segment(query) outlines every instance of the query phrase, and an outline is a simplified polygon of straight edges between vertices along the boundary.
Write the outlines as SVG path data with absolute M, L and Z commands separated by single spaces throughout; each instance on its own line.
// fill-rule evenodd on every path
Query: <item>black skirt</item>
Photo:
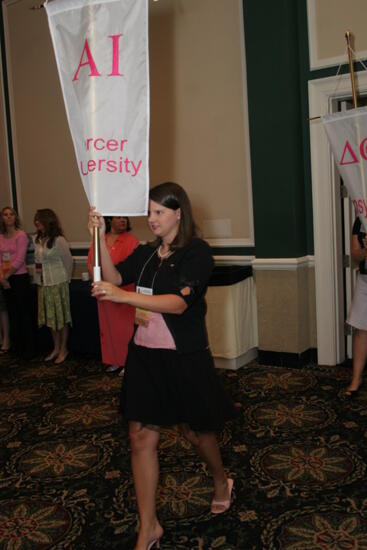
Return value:
M 186 423 L 195 431 L 215 431 L 220 430 L 225 422 L 236 415 L 236 411 L 230 399 L 227 395 L 216 372 L 210 351 L 206 350 L 190 353 L 179 353 L 175 350 L 153 349 L 137 346 L 131 342 L 129 350 L 122 386 L 121 403 L 122 412 L 127 420 L 140 422 L 145 425 L 166 426 Z

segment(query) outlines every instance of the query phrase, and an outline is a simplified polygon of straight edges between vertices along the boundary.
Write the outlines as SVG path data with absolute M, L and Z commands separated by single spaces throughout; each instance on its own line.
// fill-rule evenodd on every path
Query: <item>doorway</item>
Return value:
M 338 111 L 338 102 L 347 101 L 351 95 L 350 75 L 346 75 L 317 79 L 309 81 L 309 116 L 318 119 L 310 122 L 311 162 L 315 260 L 316 310 L 318 359 L 319 365 L 336 365 L 344 362 L 348 352 L 348 342 L 345 337 L 345 314 L 347 306 L 345 299 L 346 286 L 343 265 L 343 249 L 342 245 L 344 230 L 342 223 L 340 191 L 340 179 L 335 168 L 327 139 L 319 117 Z M 367 71 L 356 73 L 357 87 L 359 96 L 367 95 Z M 352 213 L 349 220 L 343 209 L 345 223 L 351 231 Z M 345 247 L 350 241 L 345 234 Z

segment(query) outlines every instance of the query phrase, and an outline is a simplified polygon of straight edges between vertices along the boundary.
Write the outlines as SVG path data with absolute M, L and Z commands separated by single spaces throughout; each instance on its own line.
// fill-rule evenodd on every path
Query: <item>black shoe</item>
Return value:
M 120 372 L 120 371 L 122 367 L 121 367 L 117 365 L 111 365 L 106 368 L 105 372 L 109 373 L 113 373 L 116 372 L 116 373 Z
M 360 385 L 357 389 L 351 390 L 346 390 L 344 393 L 344 398 L 348 400 L 351 400 L 355 398 L 358 394 L 361 388 L 361 386 Z

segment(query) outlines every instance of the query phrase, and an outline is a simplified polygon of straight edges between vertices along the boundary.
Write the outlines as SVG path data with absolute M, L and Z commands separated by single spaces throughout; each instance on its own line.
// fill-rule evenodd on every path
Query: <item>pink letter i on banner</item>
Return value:
M 111 35 L 108 37 L 112 38 L 113 44 L 113 49 L 112 68 L 112 72 L 107 76 L 123 76 L 123 74 L 119 73 L 119 40 L 122 35 L 123 34 L 119 34 L 117 35 Z

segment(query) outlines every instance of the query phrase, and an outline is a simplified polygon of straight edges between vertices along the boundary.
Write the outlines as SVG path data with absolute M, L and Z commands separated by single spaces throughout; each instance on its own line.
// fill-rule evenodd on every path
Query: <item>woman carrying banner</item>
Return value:
M 214 482 L 214 498 L 211 504 L 212 514 L 224 513 L 230 508 L 233 480 L 227 478 L 222 462 L 215 432 L 221 429 L 225 421 L 233 417 L 235 412 L 217 377 L 209 349 L 205 321 L 206 305 L 204 296 L 213 267 L 213 262 L 209 247 L 204 241 L 198 238 L 189 200 L 184 190 L 178 184 L 167 182 L 150 189 L 150 197 L 148 223 L 155 238 L 153 243 L 139 246 L 125 262 L 114 266 L 104 243 L 104 219 L 91 207 L 89 227 L 98 226 L 101 232 L 101 258 L 104 281 L 94 283 L 93 293 L 98 299 L 130 304 L 137 308 L 138 327 L 129 349 L 122 390 L 122 410 L 129 423 L 132 459 L 132 469 L 140 519 L 140 526 L 136 550 L 147 550 L 159 543 L 163 530 L 156 516 L 156 494 L 159 472 L 157 449 L 159 441 L 160 426 L 181 425 L 184 435 L 197 449 L 202 459 L 207 463 Z M 137 292 L 127 292 L 119 287 L 122 282 L 135 282 Z
M 353 327 L 353 366 L 352 379 L 348 387 L 345 392 L 345 397 L 350 399 L 356 396 L 362 383 L 362 378 L 365 365 L 367 358 L 367 266 L 366 262 L 367 254 L 367 239 L 365 230 L 362 226 L 360 218 L 358 216 L 353 224 L 351 254 L 353 261 L 359 264 L 359 272 L 357 278 L 352 305 L 347 322 Z
M 45 357 L 45 361 L 50 361 L 54 359 L 54 364 L 62 364 L 68 356 L 67 342 L 71 318 L 69 292 L 69 282 L 71 278 L 73 262 L 68 243 L 64 237 L 60 223 L 54 211 L 47 208 L 37 210 L 34 219 L 34 224 L 37 230 L 34 240 L 36 275 L 38 285 L 38 326 L 45 325 L 50 328 L 53 341 L 53 350 Z
M 1 210 L 0 231 L 0 259 L 1 263 L 0 280 L 9 317 L 11 346 L 14 351 L 25 359 L 30 359 L 35 355 L 30 288 L 30 281 L 26 266 L 26 255 L 29 241 L 27 235 L 21 228 L 21 222 L 15 210 L 10 207 L 6 207 Z M 4 352 L 8 349 L 4 344 Z
M 110 301 L 98 301 L 98 312 L 100 331 L 100 338 L 103 363 L 109 365 L 105 371 L 112 372 L 122 369 L 125 365 L 129 342 L 133 334 L 135 312 L 134 308 L 126 304 L 117 304 Z M 117 216 L 104 218 L 106 227 L 105 238 L 106 247 L 113 263 L 116 264 L 126 259 L 138 245 L 138 241 L 134 236 L 130 234 L 131 228 L 129 217 Z M 88 269 L 91 274 L 93 270 L 93 260 L 94 248 L 92 243 L 88 256 Z M 127 285 L 124 290 L 134 290 L 134 285 Z

